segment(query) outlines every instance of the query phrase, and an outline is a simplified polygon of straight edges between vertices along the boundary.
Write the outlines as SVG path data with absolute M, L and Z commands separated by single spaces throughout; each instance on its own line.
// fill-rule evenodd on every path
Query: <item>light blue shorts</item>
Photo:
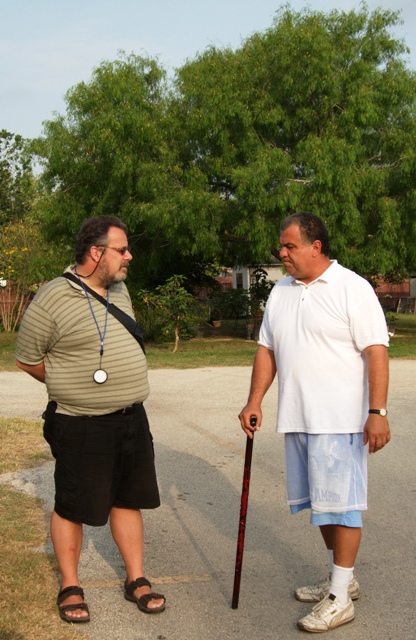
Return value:
M 345 434 L 320 434 L 290 433 L 285 435 L 287 500 L 293 514 L 307 508 L 311 508 L 311 523 L 316 525 L 337 524 L 352 527 L 362 527 L 362 511 L 367 509 L 367 467 L 368 447 L 363 447 L 363 433 Z

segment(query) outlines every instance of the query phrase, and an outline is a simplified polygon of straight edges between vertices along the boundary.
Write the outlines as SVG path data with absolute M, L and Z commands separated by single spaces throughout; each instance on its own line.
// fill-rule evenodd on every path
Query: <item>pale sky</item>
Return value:
M 168 71 L 181 66 L 188 59 L 192 59 L 209 46 L 238 48 L 243 41 L 255 32 L 263 32 L 272 25 L 274 15 L 283 2 L 273 0 L 0 0 L 0 21 L 2 37 L 0 43 L 0 128 L 31 138 L 42 134 L 42 121 L 53 118 L 54 112 L 65 114 L 64 95 L 68 89 L 80 82 L 89 80 L 93 69 L 105 60 L 115 60 L 119 51 L 158 58 L 163 67 Z M 370 0 L 366 3 L 371 11 L 380 6 L 384 9 L 401 10 L 404 23 L 395 33 L 396 37 L 403 38 L 410 49 L 409 66 L 416 70 L 416 0 Z M 287 3 L 296 11 L 306 6 L 319 11 L 359 9 L 359 0 L 309 0 L 291 0 Z

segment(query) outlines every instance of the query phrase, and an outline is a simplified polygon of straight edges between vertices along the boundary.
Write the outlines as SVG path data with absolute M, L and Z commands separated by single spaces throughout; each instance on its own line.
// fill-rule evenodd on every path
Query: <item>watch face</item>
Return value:
M 386 416 L 387 414 L 387 413 L 386 409 L 380 409 L 380 415 L 382 416 Z

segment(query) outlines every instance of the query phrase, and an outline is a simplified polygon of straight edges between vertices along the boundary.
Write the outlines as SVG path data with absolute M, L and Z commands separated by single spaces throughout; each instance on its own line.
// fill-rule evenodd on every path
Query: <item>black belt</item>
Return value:
M 120 414 L 129 415 L 135 412 L 138 408 L 142 406 L 144 404 L 141 402 L 132 405 L 118 410 L 108 415 L 113 415 Z

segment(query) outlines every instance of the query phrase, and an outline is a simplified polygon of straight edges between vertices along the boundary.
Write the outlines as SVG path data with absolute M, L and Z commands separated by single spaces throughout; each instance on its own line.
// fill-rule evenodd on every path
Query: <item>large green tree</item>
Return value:
M 200 224 L 204 202 L 211 198 L 198 174 L 196 179 L 191 170 L 184 173 L 178 165 L 178 146 L 175 136 L 181 129 L 173 119 L 165 73 L 156 60 L 123 54 L 116 61 L 103 63 L 94 71 L 90 82 L 77 85 L 66 94 L 67 113 L 45 123 L 45 135 L 35 142 L 35 148 L 43 165 L 42 181 L 51 195 L 44 206 L 45 222 L 51 238 L 74 236 L 82 220 L 93 215 L 108 214 L 120 216 L 129 226 L 133 254 L 132 275 L 139 287 L 159 284 L 177 272 L 198 280 L 205 271 L 204 236 L 207 226 Z M 212 256 L 212 241 L 216 233 L 209 231 L 211 241 L 207 255 Z
M 333 239 L 333 255 L 348 266 L 368 276 L 378 273 L 396 275 L 416 268 L 416 122 L 415 115 L 416 74 L 405 65 L 406 45 L 392 36 L 392 29 L 399 21 L 398 13 L 380 10 L 370 13 L 364 4 L 358 11 L 321 13 L 308 9 L 298 12 L 282 7 L 269 30 L 251 36 L 238 50 L 210 48 L 178 70 L 171 85 L 157 61 L 132 55 L 98 66 L 89 82 L 76 85 L 66 96 L 67 112 L 46 123 L 44 137 L 37 141 L 37 151 L 44 164 L 43 181 L 51 195 L 44 215 L 53 237 L 72 236 L 84 218 L 102 213 L 119 214 L 128 224 L 132 234 L 136 283 L 143 287 L 159 283 L 177 273 L 199 280 L 206 264 L 261 263 L 277 252 L 280 220 L 294 210 L 309 209 L 324 217 Z
M 348 266 L 367 275 L 405 272 L 416 268 L 416 121 L 415 116 L 416 76 L 404 63 L 405 45 L 392 37 L 391 30 L 400 20 L 396 12 L 378 10 L 370 14 L 363 4 L 359 11 L 321 13 L 306 9 L 297 13 L 286 7 L 282 8 L 270 29 L 248 39 L 237 52 L 212 48 L 179 70 L 177 83 L 178 107 L 182 110 L 188 163 L 195 172 L 195 165 L 207 178 L 210 192 L 216 194 L 219 204 L 216 214 L 218 236 L 228 263 L 266 260 L 270 253 L 277 254 L 279 221 L 294 210 L 309 209 L 322 216 L 326 221 L 333 239 L 333 254 Z

